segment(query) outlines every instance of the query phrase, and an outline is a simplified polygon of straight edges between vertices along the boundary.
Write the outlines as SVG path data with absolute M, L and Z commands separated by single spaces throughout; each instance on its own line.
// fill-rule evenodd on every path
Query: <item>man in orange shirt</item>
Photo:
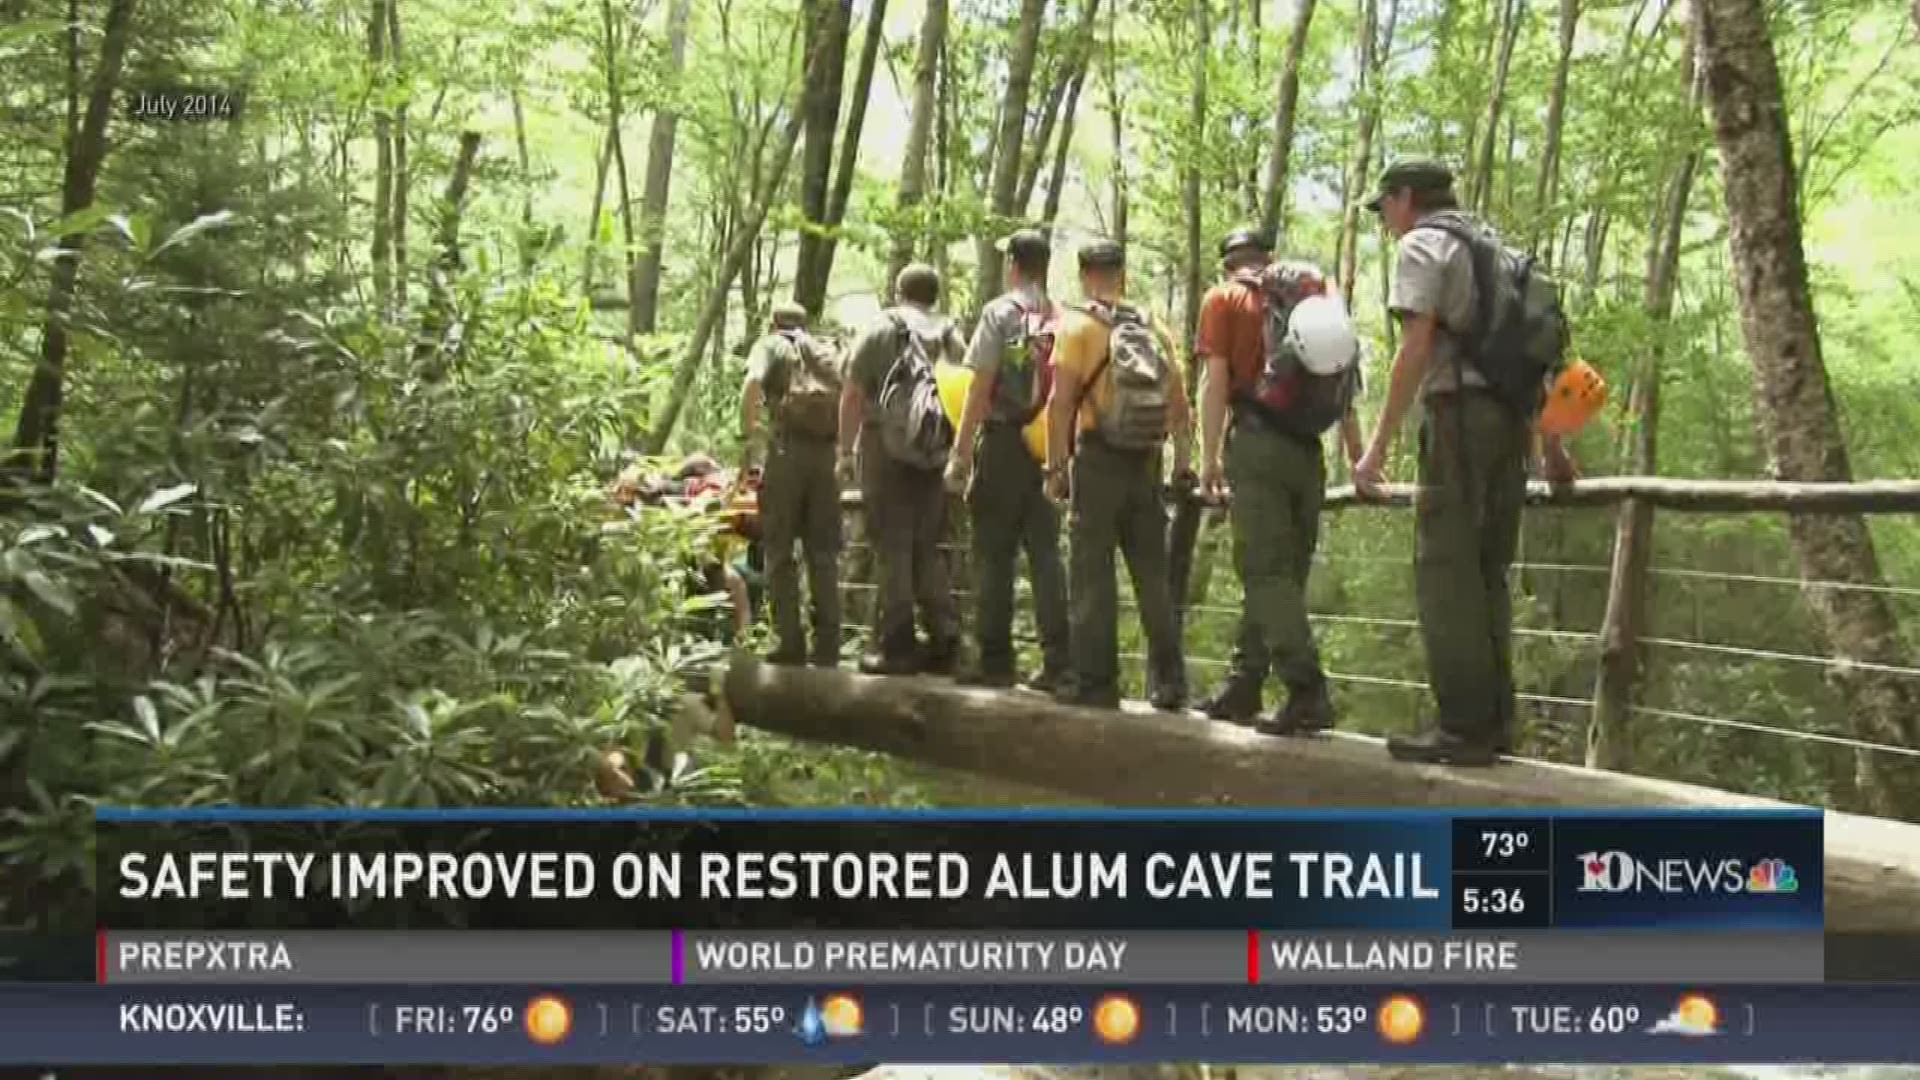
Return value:
M 1267 362 L 1268 305 L 1326 293 L 1324 276 L 1308 264 L 1273 264 L 1267 239 L 1252 230 L 1242 230 L 1227 237 L 1220 250 L 1226 278 L 1203 299 L 1195 352 L 1207 370 L 1202 402 L 1202 490 L 1211 497 L 1230 482 L 1236 559 L 1243 589 L 1243 609 L 1228 681 L 1203 706 L 1212 718 L 1246 722 L 1261 710 L 1263 685 L 1271 669 L 1289 690 L 1286 704 L 1258 728 L 1272 735 L 1300 735 L 1330 728 L 1336 718 L 1306 611 L 1306 586 L 1317 541 L 1326 473 L 1319 436 L 1303 435 L 1253 392 Z M 1358 419 L 1349 407 L 1338 424 L 1349 463 L 1361 457 Z
M 1109 708 L 1119 706 L 1115 548 L 1125 555 L 1148 649 L 1148 695 L 1155 708 L 1176 712 L 1185 706 L 1186 686 L 1183 654 L 1169 586 L 1163 470 L 1166 446 L 1171 443 L 1175 475 L 1187 472 L 1191 453 L 1191 415 L 1182 367 L 1171 336 L 1156 317 L 1124 299 L 1125 250 L 1118 242 L 1101 239 L 1083 246 L 1078 253 L 1084 302 L 1069 311 L 1062 324 L 1055 351 L 1055 379 L 1049 406 L 1048 492 L 1055 499 L 1070 497 L 1071 690 L 1061 696 L 1073 704 Z

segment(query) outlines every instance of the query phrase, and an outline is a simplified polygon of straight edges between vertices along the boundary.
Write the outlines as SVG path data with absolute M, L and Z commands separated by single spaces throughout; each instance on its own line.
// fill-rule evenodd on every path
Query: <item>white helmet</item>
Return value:
M 1324 295 L 1307 297 L 1297 304 L 1289 316 L 1287 342 L 1304 367 L 1313 374 L 1324 376 L 1340 374 L 1355 364 L 1359 356 L 1360 346 L 1343 304 L 1336 298 Z

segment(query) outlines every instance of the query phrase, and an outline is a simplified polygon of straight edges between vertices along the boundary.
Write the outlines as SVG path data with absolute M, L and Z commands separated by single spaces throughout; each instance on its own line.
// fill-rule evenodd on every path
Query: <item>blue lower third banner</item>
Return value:
M 64 930 L 471 929 L 785 930 L 848 929 L 1267 930 L 1710 929 L 1817 932 L 1822 926 L 1822 823 L 1818 812 L 1633 812 L 1570 814 L 1167 812 L 1021 813 L 698 812 L 642 813 L 227 811 L 102 812 L 98 826 L 98 900 L 93 925 Z
M 537 1065 L 725 1063 L 1240 1062 L 1307 1063 L 1732 1063 L 1751 1062 L 1902 1063 L 1920 1061 L 1911 1021 L 1920 1009 L 1920 987 L 1655 985 L 1462 987 L 1414 985 L 1399 987 L 1045 987 L 849 988 L 842 985 L 679 988 L 384 986 L 253 988 L 0 985 L 0 1065 L 345 1064 Z

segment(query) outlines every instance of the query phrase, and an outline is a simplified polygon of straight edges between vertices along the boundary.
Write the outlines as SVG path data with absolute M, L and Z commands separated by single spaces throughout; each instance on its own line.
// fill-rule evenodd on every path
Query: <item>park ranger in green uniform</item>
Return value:
M 760 500 L 762 533 L 777 646 L 769 658 L 777 664 L 838 666 L 841 643 L 841 613 L 838 572 L 842 535 L 835 457 L 841 383 L 837 362 L 827 347 L 807 334 L 805 308 L 785 301 L 774 308 L 769 331 L 752 347 L 743 394 L 743 436 L 749 470 L 762 458 L 761 435 L 768 435 Z M 802 631 L 796 540 L 805 552 L 812 611 L 812 649 Z M 771 412 L 771 423 L 763 423 L 762 412 Z
M 1171 334 L 1157 316 L 1125 299 L 1125 248 L 1115 241 L 1098 238 L 1078 250 L 1084 301 L 1067 312 L 1058 338 L 1049 417 L 1048 489 L 1052 498 L 1070 499 L 1072 684 L 1058 696 L 1075 705 L 1110 708 L 1118 706 L 1116 550 L 1125 555 L 1147 648 L 1149 701 L 1164 712 L 1183 709 L 1187 692 L 1183 651 L 1170 593 L 1164 492 L 1166 451 L 1170 446 L 1175 477 L 1188 473 L 1191 455 L 1191 411 L 1185 393 L 1185 375 Z
M 1432 161 L 1407 161 L 1387 168 L 1378 193 L 1368 204 L 1400 243 L 1388 302 L 1402 329 L 1386 401 L 1369 447 L 1354 469 L 1354 483 L 1363 495 L 1377 494 L 1396 431 L 1417 398 L 1424 406 L 1418 453 L 1419 483 L 1415 513 L 1415 572 L 1418 615 L 1439 717 L 1435 730 L 1389 741 L 1389 750 L 1398 758 L 1466 766 L 1487 766 L 1511 745 L 1516 708 L 1511 668 L 1512 605 L 1508 577 L 1518 544 L 1531 442 L 1530 423 L 1495 397 L 1466 354 L 1478 315 L 1472 253 L 1458 238 L 1432 225 L 1431 216 L 1458 208 L 1450 169 Z M 1543 442 L 1542 472 L 1555 482 L 1572 476 L 1574 465 L 1557 437 Z
M 963 681 L 1001 688 L 1015 683 L 1012 623 L 1016 564 L 1023 549 L 1027 557 L 1043 658 L 1042 670 L 1028 682 L 1031 689 L 1049 693 L 1061 686 L 1068 659 L 1067 585 L 1061 557 L 1059 512 L 1045 494 L 1043 469 L 1028 448 L 1022 431 L 1045 408 L 1051 385 L 1052 346 L 1060 312 L 1046 293 L 1051 246 L 1046 234 L 1029 228 L 1002 239 L 997 247 L 1006 254 L 1009 291 L 984 307 L 966 359 L 974 374 L 946 477 L 950 492 L 968 497 L 977 576 L 976 612 L 977 665 Z

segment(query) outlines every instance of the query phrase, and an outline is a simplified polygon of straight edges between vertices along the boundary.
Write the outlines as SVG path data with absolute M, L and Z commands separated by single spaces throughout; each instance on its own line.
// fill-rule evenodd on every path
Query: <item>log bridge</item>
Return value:
M 1508 759 L 1491 769 L 1457 769 L 1392 761 L 1379 739 L 1342 732 L 1306 740 L 1274 738 L 1193 714 L 1160 714 L 1134 704 L 1120 711 L 1082 710 L 1027 692 L 963 688 L 943 679 L 868 677 L 839 670 L 775 667 L 743 652 L 730 658 L 714 689 L 728 721 L 803 740 L 851 747 L 1123 806 L 1155 807 L 1402 808 L 1780 808 L 1790 804 L 1690 785 L 1538 761 Z M 1834 931 L 1920 933 L 1920 825 L 1827 811 L 1825 875 L 1827 926 Z
M 772 667 L 742 653 L 715 673 L 711 696 L 721 707 L 720 720 L 804 740 L 852 747 L 1115 805 L 1151 807 L 1444 808 L 1781 808 L 1785 802 L 1629 774 L 1621 729 L 1634 706 L 1648 572 L 1646 544 L 1630 545 L 1617 533 L 1594 702 L 1589 729 L 1588 767 L 1509 758 L 1492 769 L 1462 770 L 1392 761 L 1378 739 L 1342 732 L 1311 739 L 1273 739 L 1232 724 L 1152 712 L 1136 704 L 1115 713 L 1071 708 L 1032 694 L 961 688 L 943 680 L 865 677 L 840 671 Z M 1638 506 L 1682 513 L 1905 514 L 1920 512 L 1920 481 L 1833 482 L 1721 481 L 1622 476 L 1579 480 L 1569 485 L 1530 484 L 1528 505 L 1551 510 Z M 1920 933 L 1920 825 L 1828 810 L 1825 881 L 1828 927 L 1835 931 Z M 1363 500 L 1350 485 L 1328 490 L 1328 511 L 1411 506 L 1416 489 L 1401 483 Z M 863 510 L 859 492 L 845 492 L 842 507 L 854 515 Z

